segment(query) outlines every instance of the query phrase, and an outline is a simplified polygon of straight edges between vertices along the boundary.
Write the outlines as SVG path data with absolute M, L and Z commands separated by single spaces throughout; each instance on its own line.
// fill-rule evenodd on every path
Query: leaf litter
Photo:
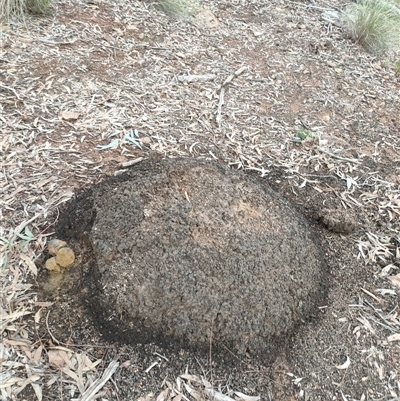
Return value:
M 219 19 L 219 23 L 207 28 L 170 20 L 145 3 L 117 1 L 111 5 L 101 1 L 89 4 L 61 1 L 56 16 L 41 23 L 35 19 L 2 31 L 1 61 L 6 65 L 0 86 L 0 143 L 2 180 L 0 218 L 1 285 L 1 396 L 6 399 L 15 398 L 30 386 L 39 401 L 52 385 L 67 392 L 72 398 L 89 399 L 105 385 L 118 368 L 117 364 L 90 357 L 91 347 L 41 343 L 35 335 L 36 329 L 46 324 L 46 312 L 53 304 L 39 302 L 29 283 L 38 275 L 36 263 L 54 226 L 54 214 L 78 189 L 151 155 L 200 157 L 221 160 L 235 168 L 254 171 L 271 180 L 288 182 L 293 195 L 309 190 L 334 197 L 343 210 L 363 210 L 368 217 L 361 232 L 351 237 L 355 256 L 382 277 L 389 288 L 360 287 L 357 302 L 348 307 L 348 329 L 359 347 L 345 371 L 365 362 L 368 371 L 375 372 L 382 382 L 380 389 L 369 388 L 369 398 L 399 397 L 398 364 L 389 362 L 398 354 L 399 322 L 397 309 L 389 300 L 398 296 L 399 270 L 400 192 L 398 176 L 399 146 L 397 117 L 399 106 L 398 79 L 378 61 L 359 51 L 354 44 L 343 44 L 342 34 L 334 22 L 323 20 L 310 5 L 248 1 L 248 12 L 231 2 L 205 3 Z M 253 399 L 258 397 L 230 391 L 219 392 L 202 376 L 183 376 L 165 382 L 156 399 Z M 357 396 L 339 390 L 337 395 L 349 400 L 366 398 L 367 391 Z M 298 381 L 295 391 L 312 396 L 312 391 Z M 302 140 L 298 132 L 319 133 Z M 389 164 L 391 171 L 382 171 L 380 163 Z M 373 296 L 374 292 L 383 297 L 383 303 Z M 282 34 L 282 20 L 288 32 Z M 264 57 L 264 48 L 273 56 Z M 276 171 L 284 172 L 274 179 Z

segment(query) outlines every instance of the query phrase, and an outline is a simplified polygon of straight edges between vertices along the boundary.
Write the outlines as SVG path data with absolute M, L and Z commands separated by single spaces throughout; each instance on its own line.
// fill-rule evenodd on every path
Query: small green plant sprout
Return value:
M 0 237 L 0 264 L 2 272 L 7 267 L 10 256 L 17 250 L 21 250 L 31 243 L 35 238 L 34 234 L 31 231 L 28 226 L 26 226 L 23 233 L 15 232 L 12 236 L 10 240 L 4 237 Z M 18 237 L 22 242 L 15 241 Z
M 291 140 L 294 142 L 299 143 L 303 143 L 308 140 L 321 137 L 320 136 L 320 133 L 314 133 L 313 131 L 305 129 L 298 129 L 296 133 L 296 136 Z
M 142 147 L 139 139 L 139 131 L 136 129 L 129 131 L 121 137 L 113 139 L 109 144 L 105 145 L 98 145 L 98 148 L 101 150 L 111 149 L 115 149 L 119 147 L 123 149 L 125 145 L 129 144 L 133 145 L 138 148 L 142 149 Z M 114 133 L 110 135 L 110 139 L 116 136 L 120 136 L 121 132 L 120 131 Z
M 342 15 L 343 24 L 350 36 L 354 40 L 358 42 L 369 52 L 376 55 L 396 51 L 400 49 L 400 0 L 359 0 L 358 2 L 352 3 L 345 9 Z

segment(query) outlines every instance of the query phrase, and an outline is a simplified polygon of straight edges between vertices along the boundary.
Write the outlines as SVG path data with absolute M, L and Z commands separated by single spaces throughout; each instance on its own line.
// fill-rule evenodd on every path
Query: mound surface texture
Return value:
M 247 352 L 259 354 L 272 347 L 276 340 L 288 334 L 311 314 L 324 292 L 325 266 L 312 231 L 304 219 L 259 179 L 212 163 L 185 159 L 143 162 L 124 175 L 104 182 L 92 188 L 88 198 L 76 201 L 76 222 L 69 223 L 69 227 L 84 227 L 83 221 L 90 214 L 90 222 L 86 231 L 96 272 L 96 292 L 93 296 L 93 308 L 102 308 L 114 325 L 129 334 L 131 341 L 151 341 L 157 338 L 171 339 L 196 348 L 209 346 L 211 330 L 213 347 L 227 348 L 238 354 Z

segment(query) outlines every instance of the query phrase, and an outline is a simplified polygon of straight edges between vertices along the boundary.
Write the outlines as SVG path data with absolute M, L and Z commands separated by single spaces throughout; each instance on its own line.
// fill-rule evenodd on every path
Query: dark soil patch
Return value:
M 57 236 L 71 243 L 81 258 L 80 265 L 66 273 L 60 284 L 66 294 L 74 288 L 81 288 L 80 295 L 94 317 L 94 322 L 108 339 L 133 344 L 142 343 L 177 344 L 181 347 L 208 350 L 211 342 L 214 349 L 243 355 L 248 352 L 270 362 L 286 339 L 299 324 L 309 319 L 324 299 L 327 269 L 316 238 L 306 221 L 260 179 L 208 162 L 181 159 L 145 162 L 119 177 L 106 180 L 83 194 L 61 215 Z
M 110 189 L 116 188 L 121 192 L 135 176 L 140 183 L 147 179 L 149 189 L 159 182 L 148 180 L 145 165 L 136 167 L 126 176 L 109 179 L 82 194 L 62 215 L 67 217 L 59 227 L 57 235 L 68 241 L 81 256 L 80 268 L 70 272 L 67 280 L 48 279 L 43 272 L 40 280 L 45 288 L 43 297 L 48 301 L 50 293 L 56 301 L 49 317 L 49 326 L 55 339 L 67 344 L 98 344 L 92 350 L 94 359 L 100 357 L 107 361 L 114 358 L 129 365 L 118 372 L 116 380 L 119 390 L 118 394 L 110 395 L 108 399 L 136 399 L 159 389 L 164 379 L 176 377 L 188 368 L 190 372 L 214 377 L 218 383 L 227 383 L 230 388 L 241 389 L 252 394 L 261 394 L 275 400 L 288 400 L 297 399 L 300 389 L 293 383 L 307 372 L 307 378 L 300 383 L 310 400 L 325 399 L 326 395 L 339 396 L 347 387 L 360 398 L 366 391 L 375 392 L 379 391 L 381 381 L 374 364 L 379 362 L 381 346 L 371 343 L 370 337 L 352 325 L 349 316 L 364 316 L 360 313 L 371 304 L 360 296 L 360 287 L 370 291 L 386 285 L 376 274 L 376 266 L 366 266 L 363 260 L 357 260 L 354 239 L 360 236 L 362 227 L 372 227 L 375 223 L 364 209 L 353 209 L 349 213 L 343 209 L 340 198 L 328 192 L 294 188 L 278 168 L 271 171 L 267 180 L 251 175 L 249 182 L 258 184 L 264 196 L 272 196 L 281 207 L 299 220 L 306 231 L 318 234 L 320 249 L 329 265 L 329 294 L 314 314 L 315 318 L 301 324 L 294 325 L 292 336 L 283 336 L 280 343 L 272 341 L 273 346 L 284 345 L 279 351 L 267 353 L 257 360 L 247 355 L 220 354 L 218 358 L 214 358 L 214 348 L 211 357 L 204 350 L 185 347 L 180 343 L 172 343 L 150 335 L 139 340 L 155 340 L 147 345 L 134 341 L 122 346 L 120 342 L 128 343 L 133 326 L 127 325 L 127 315 L 118 316 L 114 313 L 117 307 L 105 308 L 105 290 L 98 287 L 101 282 L 99 267 L 94 263 L 100 252 L 93 249 L 92 231 L 101 216 L 96 214 L 96 207 L 102 205 L 117 206 L 111 202 Z M 331 213 L 336 224 L 342 209 L 344 227 L 357 230 L 348 236 L 333 231 L 324 222 L 324 210 Z M 333 189 L 339 193 L 346 185 L 321 171 L 318 188 Z M 358 361 L 344 372 L 335 368 L 348 358 Z M 389 299 L 380 305 L 382 313 L 389 313 L 394 307 Z M 176 201 L 188 202 L 185 193 L 173 191 Z M 102 283 L 111 287 L 120 279 L 115 275 Z M 368 351 L 377 353 L 365 360 L 359 356 Z M 147 374 L 143 371 L 155 361 L 159 364 Z M 282 196 L 272 195 L 266 181 Z M 111 220 L 109 234 L 119 225 Z M 158 357 L 156 353 L 168 356 L 168 362 Z M 153 175 L 158 162 L 152 162 Z M 126 238 L 127 233 L 118 233 L 121 239 Z M 157 170 L 159 174 L 165 173 L 166 168 Z M 211 233 L 210 238 L 222 240 Z M 193 183 L 186 181 L 187 189 Z M 41 338 L 49 337 L 44 331 Z M 201 183 L 205 177 L 197 176 Z M 103 258 L 103 275 L 106 262 Z M 163 192 L 156 185 L 157 193 Z M 283 197 L 291 202 L 290 207 Z M 104 189 L 102 200 L 100 189 Z M 281 222 L 289 223 L 285 217 Z M 170 235 L 164 231 L 166 239 Z M 118 298 L 113 299 L 117 306 Z M 193 201 L 188 191 L 189 200 Z M 177 215 L 182 216 L 183 210 Z

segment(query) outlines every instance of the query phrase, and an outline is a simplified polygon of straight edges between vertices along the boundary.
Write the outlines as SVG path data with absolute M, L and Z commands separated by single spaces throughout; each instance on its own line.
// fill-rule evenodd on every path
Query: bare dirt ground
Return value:
M 54 17 L 1 27 L 0 68 L 1 236 L 8 240 L 1 249 L 4 266 L 1 271 L 1 399 L 88 400 L 96 395 L 105 400 L 200 399 L 213 396 L 197 378 L 204 377 L 214 389 L 237 399 L 249 399 L 230 391 L 237 391 L 266 400 L 400 400 L 399 361 L 400 321 L 398 317 L 400 178 L 399 78 L 390 67 L 391 59 L 376 59 L 348 40 L 342 29 L 324 18 L 324 9 L 343 6 L 274 1 L 214 1 L 201 4 L 215 14 L 215 22 L 173 20 L 144 2 L 61 1 Z M 259 360 L 231 358 L 217 363 L 208 355 L 151 344 L 134 346 L 106 340 L 98 332 L 84 306 L 56 289 L 61 285 L 41 268 L 40 257 L 57 224 L 57 214 L 71 195 L 108 175 L 120 174 L 129 162 L 140 158 L 179 156 L 212 159 L 260 176 L 304 214 L 319 233 L 321 244 L 330 267 L 328 297 L 313 320 L 306 322 L 284 348 L 274 364 L 266 366 Z M 300 128 L 320 134 L 301 143 L 292 141 Z M 98 388 L 88 395 L 87 388 L 99 382 Z

